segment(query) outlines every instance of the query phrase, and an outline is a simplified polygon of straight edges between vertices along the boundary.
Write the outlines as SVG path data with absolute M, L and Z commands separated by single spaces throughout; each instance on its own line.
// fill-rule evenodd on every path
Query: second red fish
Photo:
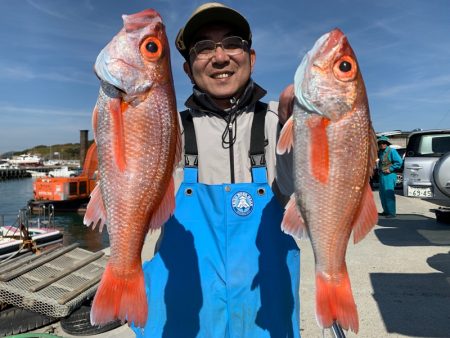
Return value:
M 316 300 L 316 319 L 321 327 L 327 328 L 338 322 L 344 329 L 359 332 L 359 319 L 351 288 L 345 258 L 348 243 L 352 230 L 355 242 L 360 241 L 377 222 L 377 212 L 369 182 L 376 158 L 377 145 L 370 118 L 367 98 L 364 84 L 356 57 L 346 37 L 338 28 L 321 37 L 304 58 L 295 75 L 294 86 L 288 87 L 281 97 L 280 106 L 285 107 L 291 104 L 283 101 L 293 97 L 293 115 L 284 126 L 278 145 L 278 152 L 283 153 L 293 148 L 295 192 L 287 206 L 282 225 L 283 231 L 299 238 L 308 234 L 312 244 L 315 260 Z

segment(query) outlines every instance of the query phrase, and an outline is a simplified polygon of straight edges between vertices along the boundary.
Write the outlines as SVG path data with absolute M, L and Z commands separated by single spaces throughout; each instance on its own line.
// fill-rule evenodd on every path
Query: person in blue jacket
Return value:
M 396 217 L 395 185 L 397 178 L 396 170 L 400 169 L 402 165 L 402 159 L 396 150 L 390 146 L 391 144 L 387 136 L 380 136 L 377 141 L 379 149 L 378 153 L 379 163 L 378 161 L 379 183 L 379 193 L 383 211 L 383 212 L 378 214 L 387 218 L 392 218 Z
M 300 250 L 293 238 L 283 233 L 280 226 L 284 211 L 283 204 L 291 193 L 288 186 L 292 181 L 292 156 L 276 155 L 277 136 L 288 116 L 271 103 L 267 104 L 260 101 L 266 92 L 251 79 L 256 53 L 251 47 L 252 36 L 249 24 L 243 15 L 229 7 L 216 2 L 200 5 L 180 30 L 176 39 L 176 47 L 184 59 L 184 70 L 193 84 L 192 94 L 185 103 L 188 109 L 180 113 L 183 135 L 184 157 L 175 174 L 177 189 L 175 213 L 164 226 L 154 257 L 143 265 L 148 303 L 148 318 L 144 328 L 132 327 L 138 337 L 169 338 L 300 338 L 299 315 Z

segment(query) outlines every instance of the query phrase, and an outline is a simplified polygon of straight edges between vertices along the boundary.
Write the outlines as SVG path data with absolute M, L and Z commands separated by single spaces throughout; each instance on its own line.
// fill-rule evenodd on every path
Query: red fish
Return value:
M 338 28 L 321 37 L 307 54 L 297 70 L 293 86 L 288 87 L 279 99 L 282 109 L 292 108 L 293 114 L 283 128 L 277 148 L 280 154 L 293 148 L 295 192 L 287 206 L 282 225 L 283 231 L 299 238 L 309 235 L 315 257 L 316 289 L 316 319 L 321 327 L 327 328 L 338 322 L 344 329 L 358 332 L 359 326 L 358 314 L 352 292 L 345 259 L 348 242 L 353 230 L 355 244 L 360 241 L 376 224 L 378 217 L 369 180 L 377 155 L 376 137 L 372 127 L 365 87 L 356 57 L 346 37 Z M 287 101 L 293 98 L 293 104 Z
M 123 16 L 124 27 L 100 53 L 95 64 L 95 71 L 101 82 L 100 94 L 93 115 L 93 129 L 98 150 L 99 184 L 93 192 L 84 219 L 86 225 L 99 225 L 100 230 L 107 223 L 111 247 L 111 255 L 94 299 L 91 314 L 91 324 L 104 324 L 116 319 L 132 322 L 137 326 L 144 326 L 147 319 L 147 305 L 143 273 L 141 265 L 141 252 L 147 231 L 160 227 L 173 213 L 175 203 L 174 194 L 173 170 L 180 157 L 180 135 L 170 61 L 169 46 L 162 19 L 156 11 L 149 9 L 136 14 Z

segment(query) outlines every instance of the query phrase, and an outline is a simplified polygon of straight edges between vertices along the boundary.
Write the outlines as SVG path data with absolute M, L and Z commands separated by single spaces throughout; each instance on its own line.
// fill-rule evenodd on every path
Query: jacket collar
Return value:
M 209 95 L 200 90 L 197 86 L 193 86 L 193 94 L 189 97 L 185 103 L 185 106 L 190 109 L 199 110 L 207 113 L 212 112 L 217 114 L 223 117 L 227 116 L 231 111 L 236 112 L 240 112 L 245 110 L 249 106 L 254 104 L 263 97 L 267 93 L 264 89 L 255 83 L 250 79 L 248 84 L 240 98 L 237 100 L 236 105 L 229 109 L 225 110 L 218 107 L 217 106 Z

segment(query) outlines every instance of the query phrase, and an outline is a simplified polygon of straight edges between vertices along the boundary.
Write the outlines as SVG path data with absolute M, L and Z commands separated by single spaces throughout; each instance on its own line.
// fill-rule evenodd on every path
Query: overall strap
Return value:
M 185 152 L 185 167 L 198 167 L 198 151 L 196 138 L 192 115 L 190 114 L 190 110 L 188 109 L 181 112 L 180 113 L 181 118 L 184 130 Z
M 265 155 L 265 148 L 266 144 L 265 135 L 265 118 L 267 110 L 267 104 L 258 101 L 255 105 L 255 109 L 251 131 L 251 137 L 249 155 L 250 158 L 253 182 L 258 183 L 263 183 L 267 182 L 266 166 Z
M 189 109 L 184 111 L 180 112 L 180 114 L 184 130 L 185 151 L 184 160 L 185 158 L 184 169 L 184 181 L 188 183 L 196 183 L 198 180 L 198 153 L 196 137 L 195 132 L 192 115 L 191 115 Z

